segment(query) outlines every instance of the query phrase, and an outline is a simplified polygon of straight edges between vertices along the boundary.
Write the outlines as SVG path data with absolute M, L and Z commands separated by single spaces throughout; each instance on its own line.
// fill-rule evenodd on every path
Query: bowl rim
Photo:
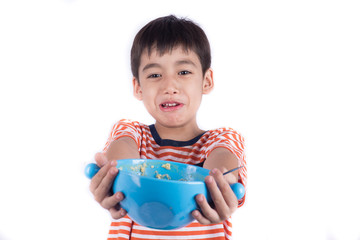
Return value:
M 122 159 L 116 160 L 117 162 L 117 166 L 115 167 L 119 169 L 119 171 L 118 176 L 121 172 L 128 175 L 135 176 L 147 179 L 154 181 L 167 182 L 169 182 L 177 184 L 205 184 L 205 180 L 196 180 L 184 181 L 169 179 L 159 179 L 155 177 L 140 175 L 132 171 L 124 170 L 120 170 L 119 167 L 119 162 L 122 161 L 138 161 L 143 162 L 154 161 L 166 163 L 169 163 L 182 166 L 190 166 L 195 168 L 199 168 L 205 171 L 209 174 L 211 170 L 198 166 L 184 163 L 180 163 L 178 162 L 165 160 L 155 159 L 145 159 L 136 158 L 132 159 Z

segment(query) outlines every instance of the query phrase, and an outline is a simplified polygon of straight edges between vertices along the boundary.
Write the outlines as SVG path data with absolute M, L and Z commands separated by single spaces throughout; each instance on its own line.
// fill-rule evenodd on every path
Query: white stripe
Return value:
M 110 230 L 126 230 L 130 232 L 131 228 L 127 226 L 110 226 Z
M 112 222 L 119 222 L 117 223 L 125 222 L 130 223 L 133 221 L 131 219 L 127 218 L 123 218 L 119 219 L 113 219 Z
M 120 234 L 110 234 L 109 233 L 108 238 L 122 238 L 129 239 L 129 235 L 125 234 L 122 234 L 118 233 Z
M 184 156 L 184 158 L 179 158 L 175 156 L 170 155 L 163 157 L 167 159 L 165 160 L 170 160 L 176 162 L 184 163 L 187 162 L 188 158 L 187 160 Z
M 219 142 L 216 142 L 214 141 L 210 143 L 208 149 L 207 147 L 208 151 L 210 148 L 210 150 L 215 149 L 213 148 L 219 144 Z
M 232 236 L 231 236 L 226 233 L 225 232 L 225 236 L 227 240 L 232 240 Z
M 191 157 L 200 158 L 202 156 L 204 156 L 204 153 L 201 152 L 198 154 L 194 152 L 180 151 L 182 150 L 173 149 L 169 149 L 155 150 L 152 148 L 147 148 L 147 150 L 150 150 L 159 155 L 162 154 L 177 154 L 182 155 L 187 158 Z
M 201 146 L 195 146 L 195 147 L 191 145 L 191 146 L 175 147 L 173 147 L 177 149 L 170 148 L 168 149 L 163 148 L 165 149 L 159 149 L 158 152 L 162 153 L 173 150 L 178 151 L 190 152 L 194 152 L 195 150 L 200 151 L 201 151 L 201 147 L 203 146 L 199 145 Z M 177 150 L 180 148 L 187 149 L 185 150 Z
M 169 155 L 165 157 L 161 158 L 160 158 L 149 152 L 147 152 L 146 155 L 147 158 L 150 159 L 154 159 L 167 160 L 171 160 L 175 162 L 186 163 L 188 159 L 186 159 L 186 155 L 184 158 L 179 158 Z
M 209 226 L 191 227 L 184 227 L 179 229 L 171 230 L 169 231 L 174 232 L 180 232 L 185 231 L 183 232 L 198 231 L 203 231 L 215 229 L 221 229 L 223 228 L 223 224 L 216 224 L 218 225 Z M 138 225 L 134 225 L 133 228 L 134 229 L 142 230 L 153 231 L 163 231 L 165 230 L 160 230 L 152 229 Z
M 232 227 L 228 226 L 228 224 L 226 223 L 231 222 L 229 218 L 228 220 L 223 222 L 224 223 L 224 227 L 230 231 L 231 233 L 232 231 Z
M 180 236 L 162 235 L 147 235 L 132 233 L 132 237 L 135 237 L 145 239 L 204 239 L 206 238 L 211 239 L 211 238 L 224 236 L 224 234 L 222 231 L 221 233 L 209 234 L 200 235 L 186 236 Z
M 224 223 L 224 228 L 225 228 L 231 232 L 232 234 L 232 227 L 229 226 L 228 223 L 232 223 L 232 219 L 231 217 L 222 223 Z M 231 240 L 232 238 L 232 236 L 228 235 L 224 230 L 225 234 L 227 240 Z

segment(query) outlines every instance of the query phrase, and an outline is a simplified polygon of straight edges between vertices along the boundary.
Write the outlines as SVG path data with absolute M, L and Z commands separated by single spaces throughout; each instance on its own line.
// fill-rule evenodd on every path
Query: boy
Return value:
M 109 211 L 114 220 L 109 233 L 109 239 L 231 239 L 231 214 L 244 203 L 244 198 L 239 202 L 228 184 L 239 182 L 246 186 L 246 167 L 224 177 L 221 173 L 238 166 L 246 164 L 244 157 L 243 140 L 239 134 L 230 128 L 221 128 L 208 131 L 204 131 L 199 128 L 196 121 L 196 114 L 201 102 L 202 95 L 210 92 L 214 85 L 209 42 L 203 30 L 191 21 L 184 19 L 179 19 L 174 16 L 168 16 L 153 20 L 141 29 L 135 37 L 131 51 L 131 65 L 133 76 L 133 86 L 134 96 L 143 102 L 147 110 L 155 120 L 155 124 L 148 126 L 138 122 L 127 120 L 121 120 L 114 125 L 103 152 L 96 154 L 95 159 L 101 169 L 93 178 L 90 185 L 90 189 L 96 200 L 103 207 Z M 197 165 L 211 170 L 210 176 L 205 179 L 206 184 L 214 201 L 214 206 L 210 206 L 202 194 L 195 198 L 202 211 L 195 210 L 191 213 L 196 220 L 184 228 L 173 231 L 163 231 L 146 228 L 135 223 L 126 215 L 126 211 L 121 208 L 121 202 L 124 198 L 122 193 L 110 193 L 111 185 L 118 171 L 115 160 L 130 158 L 159 159 Z

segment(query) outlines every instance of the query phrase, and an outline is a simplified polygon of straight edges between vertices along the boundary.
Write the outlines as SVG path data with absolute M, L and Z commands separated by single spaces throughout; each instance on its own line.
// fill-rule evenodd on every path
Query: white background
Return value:
M 248 186 L 247 203 L 234 214 L 234 238 L 247 240 L 272 239 L 337 239 L 360 240 L 360 192 L 359 155 L 360 51 L 360 10 L 358 1 L 339 0 L 269 1 L 133 1 L 55 0 L 15 1 L 0 2 L 0 102 L 1 106 L 0 143 L 0 240 L 35 239 L 105 239 L 110 221 L 108 213 L 96 204 L 88 190 L 89 181 L 83 176 L 83 168 L 103 146 L 113 123 L 122 118 L 128 118 L 149 124 L 153 122 L 142 105 L 132 95 L 129 53 L 133 37 L 142 26 L 156 17 L 172 14 L 189 18 L 200 24 L 207 33 L 212 47 L 215 90 L 203 99 L 203 104 L 198 115 L 199 124 L 204 129 L 226 126 L 231 126 L 243 134 L 246 140 L 248 168 Z

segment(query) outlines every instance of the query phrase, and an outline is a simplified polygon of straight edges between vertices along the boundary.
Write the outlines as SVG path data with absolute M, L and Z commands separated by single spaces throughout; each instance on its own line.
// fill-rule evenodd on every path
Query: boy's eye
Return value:
M 186 75 L 192 73 L 189 71 L 183 70 L 185 71 L 181 71 L 177 74 L 182 75 Z
M 161 74 L 152 74 L 147 77 L 149 78 L 157 78 L 161 77 Z

